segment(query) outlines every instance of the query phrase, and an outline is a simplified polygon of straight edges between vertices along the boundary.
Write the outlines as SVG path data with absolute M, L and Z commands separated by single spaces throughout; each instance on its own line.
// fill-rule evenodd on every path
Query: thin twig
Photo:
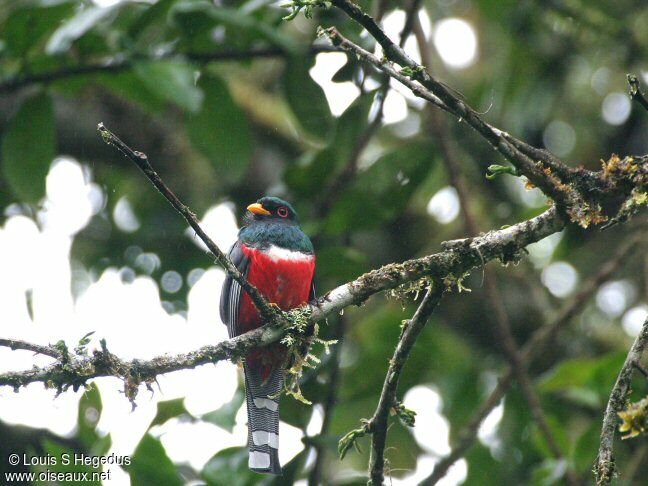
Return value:
M 420 305 L 411 319 L 405 322 L 401 335 L 393 355 L 390 361 L 377 407 L 367 426 L 367 431 L 372 433 L 370 461 L 370 485 L 381 486 L 384 480 L 384 468 L 385 464 L 384 455 L 388 426 L 388 418 L 390 413 L 396 405 L 396 394 L 401 373 L 409 355 L 419 335 L 427 323 L 434 310 L 443 296 L 444 286 L 438 282 L 434 282 L 428 290 Z
M 551 453 L 557 460 L 563 460 L 564 456 L 551 430 L 542 410 L 539 398 L 534 388 L 528 373 L 528 361 L 523 358 L 514 340 L 506 311 L 503 304 L 502 297 L 497 288 L 492 274 L 487 273 L 484 282 L 487 298 L 495 315 L 495 320 L 500 339 L 503 345 L 505 353 L 521 390 L 523 396 L 529 407 L 531 414 Z M 582 483 L 572 469 L 568 468 L 565 473 L 567 482 L 573 486 Z
M 374 117 L 360 135 L 353 148 L 344 167 L 324 192 L 317 207 L 316 213 L 319 219 L 325 216 L 333 206 L 337 199 L 351 182 L 358 169 L 360 158 L 374 136 L 382 125 L 385 101 L 390 88 L 390 75 L 384 74 L 380 86 L 376 92 L 375 99 L 377 106 Z M 337 384 L 340 373 L 340 355 L 339 350 L 343 342 L 346 328 L 345 317 L 341 316 L 338 320 L 334 338 L 337 342 L 331 357 L 330 370 L 330 378 L 328 384 L 328 392 L 323 403 L 323 421 L 319 436 L 323 437 L 327 434 L 331 421 L 333 408 L 337 398 Z M 308 486 L 316 486 L 320 485 L 325 453 L 325 449 L 317 441 L 314 446 L 316 458 L 308 478 Z M 413 19 L 417 17 L 420 6 L 420 0 L 412 0 L 408 9 L 404 26 L 400 38 L 400 46 L 404 45 L 411 32 L 413 24 Z M 377 4 L 378 13 L 375 18 L 379 23 L 384 10 L 383 1 Z M 347 233 L 342 239 L 348 239 Z
M 27 342 L 22 340 L 4 339 L 0 338 L 0 346 L 9 348 L 12 350 L 22 350 L 31 351 L 35 353 L 44 355 L 58 359 L 61 355 L 60 351 L 53 346 L 49 345 L 45 346 Z
M 632 346 L 621 369 L 610 395 L 605 411 L 601 433 L 599 450 L 594 469 L 596 476 L 597 486 L 606 485 L 611 482 L 616 473 L 616 467 L 613 452 L 614 433 L 618 422 L 618 413 L 624 408 L 630 389 L 634 365 L 639 363 L 642 355 L 648 344 L 648 317 L 643 325 Z
M 648 110 L 648 100 L 645 96 L 640 87 L 640 83 L 638 77 L 633 74 L 628 74 L 627 78 L 629 86 L 629 93 L 632 99 L 640 104 L 644 109 Z
M 112 58 L 104 61 L 92 63 L 21 75 L 0 82 L 0 94 L 7 94 L 29 85 L 40 83 L 49 83 L 61 80 L 85 75 L 100 74 L 112 74 L 122 72 L 130 69 L 138 62 L 173 60 L 187 60 L 197 63 L 236 61 L 287 56 L 286 50 L 276 46 L 254 47 L 243 50 L 236 50 L 232 49 L 201 53 L 195 52 L 180 53 L 176 52 L 170 52 L 155 56 L 137 56 L 126 59 L 118 59 Z M 309 47 L 306 53 L 313 55 L 324 52 L 338 52 L 336 48 L 329 46 L 317 44 Z
M 138 166 L 155 187 L 169 202 L 187 222 L 208 248 L 216 262 L 230 275 L 237 281 L 250 297 L 255 306 L 266 322 L 276 322 L 280 314 L 277 310 L 271 307 L 266 300 L 253 285 L 251 285 L 213 241 L 204 231 L 200 225 L 195 214 L 170 190 L 150 164 L 146 155 L 142 152 L 134 151 L 101 123 L 99 123 L 98 129 L 106 143 L 114 146 L 126 157 Z
M 584 281 L 578 291 L 570 301 L 565 304 L 552 320 L 536 330 L 523 347 L 521 354 L 522 359 L 531 363 L 549 343 L 553 341 L 558 332 L 570 322 L 584 307 L 600 286 L 616 272 L 639 245 L 645 241 L 645 232 L 638 231 L 621 245 L 613 257 L 600 267 L 598 272 Z M 500 402 L 510 387 L 514 373 L 510 365 L 499 379 L 495 388 L 470 419 L 465 427 L 458 433 L 456 441 L 451 452 L 436 464 L 433 473 L 421 484 L 434 485 L 445 476 L 452 465 L 463 456 L 474 443 L 477 438 L 478 431 L 483 421 Z
M 333 27 L 321 31 L 336 46 L 355 54 L 361 59 L 372 64 L 409 88 L 413 94 L 452 114 L 460 121 L 464 121 L 475 130 L 513 165 L 519 174 L 523 175 L 533 184 L 554 200 L 560 211 L 566 213 L 571 221 L 585 227 L 594 224 L 599 224 L 610 219 L 602 208 L 606 205 L 599 198 L 612 201 L 610 188 L 620 192 L 624 199 L 630 194 L 609 180 L 605 173 L 598 173 L 579 168 L 570 168 L 557 157 L 546 150 L 538 149 L 485 122 L 478 113 L 456 94 L 454 90 L 431 76 L 425 67 L 413 61 L 401 47 L 393 43 L 371 17 L 350 0 L 332 0 L 331 3 L 365 28 L 382 47 L 387 59 L 379 59 L 344 37 Z M 644 165 L 647 161 L 642 159 L 638 164 Z M 397 70 L 394 63 L 402 67 Z
M 483 121 L 477 112 L 464 101 L 460 99 L 446 86 L 431 76 L 425 68 L 412 60 L 402 48 L 393 43 L 375 21 L 357 5 L 349 0 L 332 0 L 332 4 L 345 12 L 350 17 L 364 27 L 376 40 L 381 46 L 387 58 L 391 61 L 409 70 L 408 75 L 414 80 L 419 82 L 440 100 L 450 113 L 460 119 L 464 120 L 484 138 L 547 195 L 551 197 L 559 204 L 569 207 L 578 202 L 570 191 L 544 172 L 542 165 L 538 164 L 508 141 L 503 135 L 503 131 L 495 128 Z M 332 40 L 333 44 L 346 50 L 355 50 L 359 47 L 344 38 L 334 29 L 328 29 L 327 34 Z M 566 172 L 570 170 L 566 165 L 560 163 L 562 169 Z M 383 71 L 385 63 L 378 63 L 377 67 Z
M 518 347 L 514 340 L 508 316 L 503 303 L 503 297 L 498 287 L 492 267 L 485 267 L 484 272 L 484 287 L 487 304 L 495 318 L 496 327 L 503 345 L 506 356 L 515 372 L 524 397 L 531 411 L 533 418 L 553 455 L 560 460 L 564 458 L 556 440 L 548 425 L 540 404 L 539 398 L 533 387 L 527 369 L 528 363 L 522 360 Z M 457 191 L 466 232 L 471 235 L 479 235 L 479 227 L 472 213 L 468 192 L 459 163 L 464 157 L 459 148 L 450 140 L 449 132 L 444 119 L 439 116 L 440 112 L 430 109 L 431 127 L 435 140 L 439 146 L 442 160 L 446 168 L 451 184 Z M 423 61 L 426 65 L 430 65 L 432 61 L 430 53 L 425 44 L 422 27 L 417 20 L 414 27 Z M 567 469 L 567 476 L 568 482 L 573 485 L 579 484 L 579 480 L 571 469 Z
M 390 75 L 385 73 L 382 77 L 380 86 L 376 92 L 375 98 L 377 106 L 374 117 L 364 131 L 360 134 L 344 167 L 323 192 L 315 213 L 319 216 L 328 212 L 345 189 L 352 181 L 358 170 L 360 158 L 369 143 L 382 125 L 384 114 L 384 106 L 390 87 Z M 401 32 L 399 45 L 403 47 L 411 32 L 420 7 L 420 0 L 412 0 L 408 9 L 404 26 Z M 380 23 L 380 16 L 376 15 L 375 21 Z

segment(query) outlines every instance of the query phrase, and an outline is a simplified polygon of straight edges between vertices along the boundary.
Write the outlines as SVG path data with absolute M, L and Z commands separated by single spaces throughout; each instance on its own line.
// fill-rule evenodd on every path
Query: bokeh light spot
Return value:
M 574 289 L 578 281 L 578 274 L 575 268 L 570 264 L 563 261 L 559 261 L 551 264 L 545 268 L 541 275 L 541 280 L 551 293 L 557 297 L 564 297 L 570 294 Z
M 458 216 L 460 208 L 460 204 L 457 192 L 455 188 L 450 186 L 446 186 L 437 192 L 430 200 L 427 206 L 427 212 L 437 220 L 440 224 L 447 224 L 453 221 Z
M 474 28 L 467 21 L 457 18 L 446 18 L 436 23 L 433 32 L 433 42 L 441 58 L 445 64 L 452 68 L 460 69 L 468 67 L 475 62 L 477 53 L 477 37 Z

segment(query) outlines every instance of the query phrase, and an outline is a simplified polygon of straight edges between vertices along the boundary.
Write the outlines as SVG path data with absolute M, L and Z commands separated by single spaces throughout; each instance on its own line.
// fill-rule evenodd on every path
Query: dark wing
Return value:
M 237 336 L 239 307 L 242 289 L 239 283 L 234 280 L 231 276 L 227 275 L 222 287 L 220 303 L 220 316 L 223 323 L 227 325 L 229 337 L 231 338 Z M 229 252 L 229 258 L 237 269 L 246 277 L 249 265 L 249 260 L 242 250 L 238 241 L 231 248 Z

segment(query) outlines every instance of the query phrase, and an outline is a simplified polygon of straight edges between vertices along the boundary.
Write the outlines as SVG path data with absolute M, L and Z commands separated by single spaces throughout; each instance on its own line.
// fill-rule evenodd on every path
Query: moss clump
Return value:
M 626 433 L 626 435 L 622 436 L 622 439 L 627 439 L 648 433 L 648 396 L 639 401 L 628 405 L 625 410 L 618 412 L 618 416 L 622 419 L 622 423 L 619 428 L 620 433 Z
M 313 324 L 310 319 L 312 311 L 307 305 L 285 312 L 286 317 L 292 324 L 287 328 L 287 332 L 280 342 L 287 348 L 287 374 L 282 392 L 303 403 L 308 405 L 312 403 L 303 396 L 299 384 L 304 368 L 314 368 L 320 363 L 320 359 L 310 352 L 313 344 L 319 344 L 323 346 L 325 353 L 329 354 L 331 345 L 338 341 L 332 340 L 323 340 L 319 338 L 319 324 Z

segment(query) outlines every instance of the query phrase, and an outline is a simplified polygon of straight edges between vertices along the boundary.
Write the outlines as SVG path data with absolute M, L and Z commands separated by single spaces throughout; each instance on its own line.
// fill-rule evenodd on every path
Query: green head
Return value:
M 296 212 L 291 204 L 277 197 L 267 196 L 260 199 L 255 203 L 248 206 L 247 209 L 253 216 L 254 220 L 261 221 L 269 221 L 273 220 L 285 222 L 293 222 L 298 225 L 298 220 Z
M 244 224 L 239 233 L 239 238 L 245 245 L 261 248 L 271 245 L 311 254 L 314 254 L 312 243 L 308 237 L 300 228 L 296 212 L 291 204 L 277 197 L 263 197 L 255 203 L 249 205 Z

